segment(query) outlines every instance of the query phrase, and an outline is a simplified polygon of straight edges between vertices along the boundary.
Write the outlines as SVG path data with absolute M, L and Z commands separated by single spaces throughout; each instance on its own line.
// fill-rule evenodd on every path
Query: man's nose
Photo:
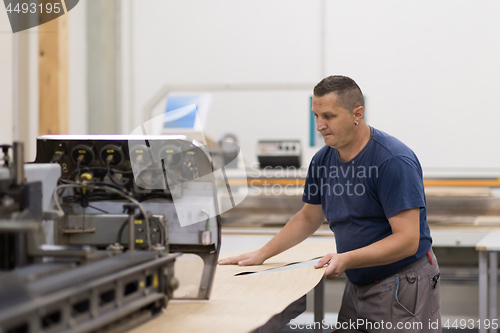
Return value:
M 326 127 L 326 125 L 321 120 L 317 119 L 316 120 L 316 125 L 317 125 L 316 127 L 317 131 L 321 131 L 325 129 Z

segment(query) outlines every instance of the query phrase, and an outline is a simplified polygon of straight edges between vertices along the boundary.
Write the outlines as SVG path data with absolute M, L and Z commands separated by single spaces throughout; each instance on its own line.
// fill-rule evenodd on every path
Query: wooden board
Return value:
M 68 82 L 69 78 L 68 39 L 68 15 L 66 14 L 39 26 L 39 53 L 39 135 L 52 134 L 68 134 L 69 126 L 69 91 Z
M 500 216 L 494 215 L 496 216 L 477 216 L 474 221 L 474 225 L 477 226 L 495 226 L 500 227 Z
M 442 186 L 438 186 L 434 187 L 426 186 L 425 189 L 425 193 L 427 196 L 446 197 L 488 197 L 492 196 L 491 191 L 489 187 L 460 187 Z
M 496 230 L 489 233 L 482 239 L 476 244 L 476 250 L 479 251 L 500 251 L 500 230 Z
M 166 310 L 158 317 L 131 331 L 133 333 L 141 333 L 145 332 L 154 333 L 166 332 L 173 333 L 198 332 L 237 333 L 249 332 L 265 324 L 272 316 L 281 312 L 291 303 L 304 295 L 315 287 L 323 277 L 324 269 L 317 269 L 310 267 L 294 269 L 263 274 L 234 276 L 241 272 L 256 272 L 275 267 L 280 267 L 290 263 L 309 260 L 336 251 L 335 242 L 308 242 L 302 243 L 287 251 L 266 261 L 263 265 L 242 267 L 235 265 L 218 265 L 211 298 L 207 301 L 192 301 L 176 300 L 169 302 Z M 230 257 L 239 253 L 232 253 L 219 256 L 223 258 Z M 250 251 L 241 251 L 245 253 Z

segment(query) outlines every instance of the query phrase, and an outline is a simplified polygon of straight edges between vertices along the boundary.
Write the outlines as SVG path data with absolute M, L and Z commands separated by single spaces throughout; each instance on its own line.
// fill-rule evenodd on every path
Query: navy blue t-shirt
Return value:
M 371 127 L 371 136 L 367 144 L 352 160 L 345 162 L 340 159 L 337 149 L 325 146 L 318 151 L 313 158 L 309 167 L 302 201 L 311 204 L 321 204 L 325 216 L 335 236 L 338 254 L 364 247 L 380 240 L 392 234 L 388 219 L 405 209 L 420 208 L 420 240 L 417 254 L 388 265 L 346 270 L 346 275 L 354 285 L 365 285 L 389 276 L 421 258 L 429 251 L 432 243 L 426 215 L 426 203 L 421 166 L 414 152 L 399 140 L 383 132 Z

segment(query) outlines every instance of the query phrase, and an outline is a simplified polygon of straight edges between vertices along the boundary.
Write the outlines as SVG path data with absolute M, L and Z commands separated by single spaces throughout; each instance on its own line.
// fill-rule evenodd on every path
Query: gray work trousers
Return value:
M 439 266 L 432 249 L 427 255 L 393 275 L 375 283 L 363 286 L 355 286 L 346 279 L 346 283 L 341 307 L 338 320 L 338 332 L 417 332 L 422 333 L 433 332 L 441 332 L 440 297 Z

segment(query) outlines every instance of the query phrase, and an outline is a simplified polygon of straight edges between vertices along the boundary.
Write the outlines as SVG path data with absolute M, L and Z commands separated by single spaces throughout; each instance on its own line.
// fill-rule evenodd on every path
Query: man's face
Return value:
M 337 104 L 337 95 L 334 93 L 330 93 L 321 97 L 313 96 L 312 104 L 312 111 L 316 119 L 317 130 L 322 134 L 325 141 L 325 144 L 333 148 L 341 149 L 347 146 L 352 142 L 353 136 L 353 129 L 355 125 L 354 114 L 343 108 Z

